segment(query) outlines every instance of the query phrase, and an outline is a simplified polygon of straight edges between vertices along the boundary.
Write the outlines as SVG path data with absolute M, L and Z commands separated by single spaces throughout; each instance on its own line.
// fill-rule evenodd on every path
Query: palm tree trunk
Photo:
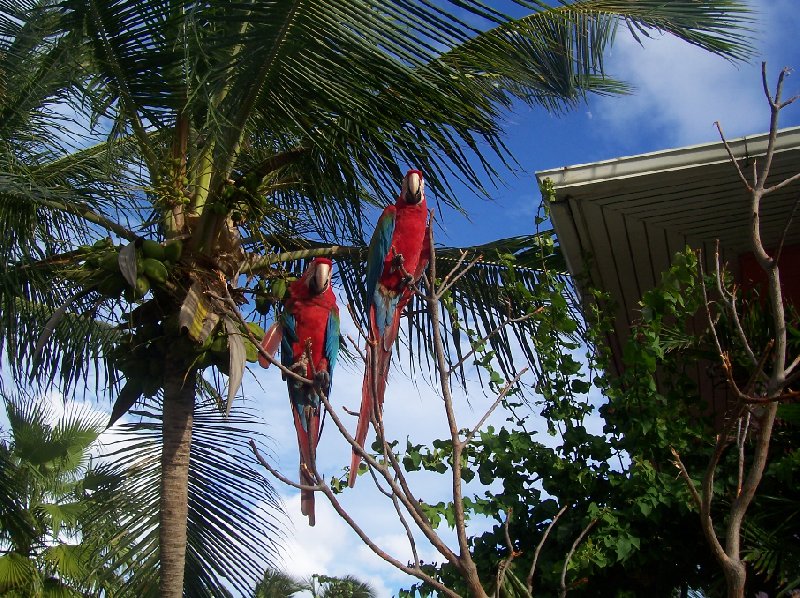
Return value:
M 187 543 L 188 495 L 189 462 L 196 386 L 196 374 L 193 370 L 188 374 L 168 365 L 165 379 L 162 429 L 163 441 L 161 465 L 159 545 L 160 555 L 160 598 L 181 598 L 183 591 L 184 574 Z

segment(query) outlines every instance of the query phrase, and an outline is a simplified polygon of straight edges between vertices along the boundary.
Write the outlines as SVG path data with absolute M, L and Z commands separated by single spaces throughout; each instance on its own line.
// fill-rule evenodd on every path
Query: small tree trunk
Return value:
M 727 598 L 745 598 L 746 569 L 742 561 L 731 562 L 723 566 L 727 590 Z
M 161 460 L 160 511 L 159 537 L 160 571 L 160 598 L 180 598 L 183 594 L 184 574 L 187 540 L 189 462 L 195 395 L 196 374 L 174 371 L 168 364 L 165 379 L 162 430 L 163 444 Z

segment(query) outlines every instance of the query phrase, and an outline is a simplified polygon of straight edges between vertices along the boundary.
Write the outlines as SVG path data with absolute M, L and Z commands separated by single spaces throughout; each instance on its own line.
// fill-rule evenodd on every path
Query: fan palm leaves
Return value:
M 288 598 L 306 589 L 306 584 L 285 572 L 273 569 L 267 569 L 264 573 L 262 580 L 256 586 L 253 592 L 253 598 Z
M 0 279 L 0 341 L 11 354 L 16 377 L 73 388 L 86 379 L 118 396 L 115 414 L 123 413 L 144 397 L 157 397 L 163 405 L 159 558 L 162 596 L 178 596 L 183 583 L 192 423 L 197 396 L 227 395 L 228 407 L 240 384 L 248 344 L 231 305 L 266 292 L 261 284 L 288 275 L 276 256 L 295 258 L 310 249 L 342 257 L 342 281 L 352 303 L 361 302 L 357 272 L 371 209 L 391 199 L 406 164 L 423 169 L 442 210 L 460 207 L 453 182 L 457 179 L 483 194 L 499 175 L 493 164 L 514 162 L 502 143 L 501 115 L 518 100 L 553 111 L 568 108 L 590 93 L 620 93 L 628 88 L 605 75 L 601 58 L 620 22 L 639 35 L 662 30 L 732 60 L 746 56 L 747 10 L 734 0 L 594 0 L 510 3 L 501 10 L 472 0 L 432 5 L 422 0 L 337 2 L 298 0 L 193 3 L 185 0 L 0 0 L 0 68 L 3 72 L 0 172 L 0 209 L 8 234 L 0 243 L 4 266 Z M 483 331 L 508 314 L 509 290 L 536 283 L 526 240 L 497 244 L 498 253 L 452 289 L 457 318 L 480 323 Z M 518 270 L 508 289 L 474 292 L 509 269 L 512 253 Z M 503 342 L 495 347 L 504 369 L 512 368 L 511 351 Z M 222 385 L 209 385 L 201 373 L 212 365 Z M 413 317 L 414 327 L 424 331 L 425 322 Z M 242 287 L 241 270 L 253 277 Z
M 120 585 L 120 581 L 103 560 L 104 546 L 116 532 L 116 523 L 108 512 L 95 509 L 96 502 L 92 496 L 97 473 L 88 460 L 89 452 L 103 427 L 97 415 L 77 408 L 58 417 L 47 407 L 28 399 L 13 397 L 5 400 L 11 435 L 0 444 L 0 477 L 3 482 L 0 500 L 0 543 L 3 547 L 0 563 L 0 591 L 5 596 L 39 596 L 57 592 L 70 596 L 112 591 Z
M 368 583 L 363 581 L 352 575 L 346 575 L 341 577 L 322 575 L 312 575 L 305 587 L 311 594 L 313 598 L 375 598 L 376 592 L 374 588 Z

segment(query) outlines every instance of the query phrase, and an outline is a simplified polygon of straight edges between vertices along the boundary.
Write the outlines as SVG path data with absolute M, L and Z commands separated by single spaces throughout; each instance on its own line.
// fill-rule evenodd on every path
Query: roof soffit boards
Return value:
M 748 193 L 741 182 L 722 142 L 718 142 L 536 172 L 538 180 L 551 179 L 557 198 L 551 205 L 551 219 L 571 273 L 583 281 L 610 292 L 616 303 L 616 342 L 627 338 L 630 323 L 638 317 L 639 302 L 644 292 L 653 287 L 670 263 L 672 255 L 687 245 L 704 250 L 708 266 L 719 238 L 723 258 L 736 270 L 738 254 L 749 249 L 748 235 L 750 206 Z M 764 198 L 762 209 L 762 235 L 767 245 L 777 242 L 785 228 L 793 207 L 800 195 L 800 181 Z M 780 130 L 769 183 L 774 183 L 800 172 L 800 127 Z M 748 176 L 752 176 L 753 158 L 758 165 L 766 149 L 767 134 L 729 140 L 728 145 Z M 800 215 L 788 230 L 787 243 L 800 243 Z

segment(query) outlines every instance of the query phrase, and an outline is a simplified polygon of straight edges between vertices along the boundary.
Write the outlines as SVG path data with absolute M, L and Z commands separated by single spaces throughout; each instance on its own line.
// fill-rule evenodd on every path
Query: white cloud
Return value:
M 636 91 L 632 96 L 621 98 L 600 98 L 593 101 L 592 106 L 602 137 L 633 147 L 650 139 L 659 146 L 647 148 L 651 150 L 719 140 L 718 134 L 712 123 L 720 121 L 727 138 L 763 132 L 768 127 L 769 111 L 761 86 L 761 60 L 767 60 L 769 77 L 773 82 L 786 61 L 798 58 L 796 32 L 800 22 L 795 1 L 757 1 L 750 2 L 761 16 L 754 37 L 756 54 L 750 63 L 732 63 L 671 36 L 658 36 L 653 39 L 643 38 L 642 46 L 622 28 L 607 65 L 609 74 L 635 85 Z
M 645 131 L 650 130 L 659 132 L 659 143 L 670 145 L 684 145 L 712 140 L 716 134 L 712 124 L 719 119 L 728 134 L 736 135 L 758 131 L 763 128 L 765 104 L 759 95 L 758 80 L 754 75 L 749 83 L 743 74 L 753 72 L 750 67 L 738 67 L 671 37 L 644 41 L 644 48 L 626 35 L 618 42 L 613 62 L 620 65 L 611 72 L 636 86 L 634 95 L 623 98 L 604 98 L 599 101 L 598 113 L 602 122 L 612 128 L 615 134 L 637 139 Z

